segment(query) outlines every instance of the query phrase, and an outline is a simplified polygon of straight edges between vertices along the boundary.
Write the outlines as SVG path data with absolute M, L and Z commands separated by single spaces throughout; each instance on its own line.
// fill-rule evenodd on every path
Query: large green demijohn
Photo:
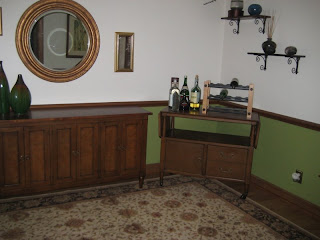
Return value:
M 31 96 L 30 92 L 28 88 L 24 82 L 21 74 L 19 74 L 16 82 L 10 93 L 10 104 L 12 109 L 16 116 L 21 116 L 25 115 L 28 111 L 31 103 Z
M 10 111 L 10 106 L 9 99 L 10 93 L 9 86 L 6 75 L 3 69 L 2 65 L 2 61 L 0 61 L 0 115 L 8 114 Z

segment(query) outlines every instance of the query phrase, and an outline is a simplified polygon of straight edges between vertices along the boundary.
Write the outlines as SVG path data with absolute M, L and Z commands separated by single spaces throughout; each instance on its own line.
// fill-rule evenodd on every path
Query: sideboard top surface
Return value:
M 125 116 L 130 117 L 130 115 L 135 116 L 139 115 L 144 116 L 152 115 L 152 113 L 140 107 L 132 106 L 125 107 L 123 106 L 117 106 L 115 107 L 79 107 L 57 108 L 48 108 L 30 109 L 26 115 L 19 117 L 15 116 L 11 111 L 10 115 L 2 116 L 2 119 L 0 121 L 0 125 L 10 122 L 26 122 L 38 120 L 62 120 L 67 119 L 90 118 L 113 117 L 121 116 L 121 117 Z
M 196 111 L 182 112 L 184 111 L 174 112 L 172 111 L 167 107 L 160 112 L 164 116 L 172 117 L 191 118 L 196 119 L 211 120 L 227 122 L 233 122 L 244 123 L 254 125 L 259 123 L 260 121 L 258 113 L 253 112 L 251 118 L 252 119 L 247 119 L 247 116 L 243 114 L 229 113 L 225 113 L 215 112 L 211 111 L 204 114 L 199 110 L 200 111 Z

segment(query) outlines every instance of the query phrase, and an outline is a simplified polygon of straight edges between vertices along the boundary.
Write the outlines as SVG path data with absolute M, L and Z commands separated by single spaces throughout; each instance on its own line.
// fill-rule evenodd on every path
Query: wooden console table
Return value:
M 199 111 L 191 113 L 187 112 L 173 112 L 166 108 L 159 113 L 159 135 L 161 139 L 160 179 L 160 185 L 163 185 L 163 179 L 164 173 L 173 173 L 189 175 L 199 177 L 204 177 L 235 181 L 244 183 L 244 191 L 241 198 L 245 199 L 248 193 L 251 174 L 252 161 L 254 148 L 257 147 L 260 125 L 259 117 L 257 113 L 253 113 L 251 119 L 247 119 L 246 115 L 242 114 L 211 112 L 204 114 Z M 249 136 L 240 136 L 224 134 L 194 131 L 175 128 L 175 118 L 182 118 L 234 123 L 246 124 L 251 126 L 250 132 Z
M 15 118 L 12 113 L 0 120 L 0 197 L 14 196 L 42 192 L 46 192 L 59 189 L 84 186 L 134 178 L 139 178 L 139 185 L 142 187 L 146 171 L 146 149 L 148 117 L 151 113 L 139 107 L 70 107 L 66 108 L 53 108 L 33 109 L 23 118 Z

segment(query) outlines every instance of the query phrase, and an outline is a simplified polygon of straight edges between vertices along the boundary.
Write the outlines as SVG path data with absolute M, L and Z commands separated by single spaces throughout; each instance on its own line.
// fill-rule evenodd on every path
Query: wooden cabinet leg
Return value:
M 144 183 L 144 178 L 146 178 L 142 175 L 140 175 L 139 178 L 139 188 L 142 188 Z
M 249 188 L 249 184 L 245 183 L 244 186 L 244 191 L 242 195 L 239 197 L 242 199 L 246 199 L 246 198 L 248 194 Z

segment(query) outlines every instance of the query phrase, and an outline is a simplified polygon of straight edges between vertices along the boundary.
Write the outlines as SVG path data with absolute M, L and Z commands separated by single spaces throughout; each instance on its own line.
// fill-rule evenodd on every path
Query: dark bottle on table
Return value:
M 184 83 L 181 89 L 180 94 L 180 105 L 179 109 L 183 111 L 188 111 L 189 109 L 189 103 L 190 105 L 189 96 L 189 91 L 187 83 L 187 76 L 184 76 Z
M 184 98 L 183 97 L 183 95 L 187 95 L 186 96 L 189 100 L 189 89 L 187 83 L 187 77 L 185 74 L 184 78 L 184 82 L 180 92 L 180 99 Z
M 189 111 L 189 103 L 190 105 L 189 100 L 189 96 L 188 98 L 185 92 L 184 92 L 181 99 L 180 100 L 180 105 L 179 109 L 183 111 Z
M 190 105 L 190 109 L 194 110 L 198 110 L 200 107 L 200 102 L 201 90 L 199 86 L 198 87 L 199 78 L 197 74 L 195 77 L 195 86 L 192 88 L 191 93 Z

